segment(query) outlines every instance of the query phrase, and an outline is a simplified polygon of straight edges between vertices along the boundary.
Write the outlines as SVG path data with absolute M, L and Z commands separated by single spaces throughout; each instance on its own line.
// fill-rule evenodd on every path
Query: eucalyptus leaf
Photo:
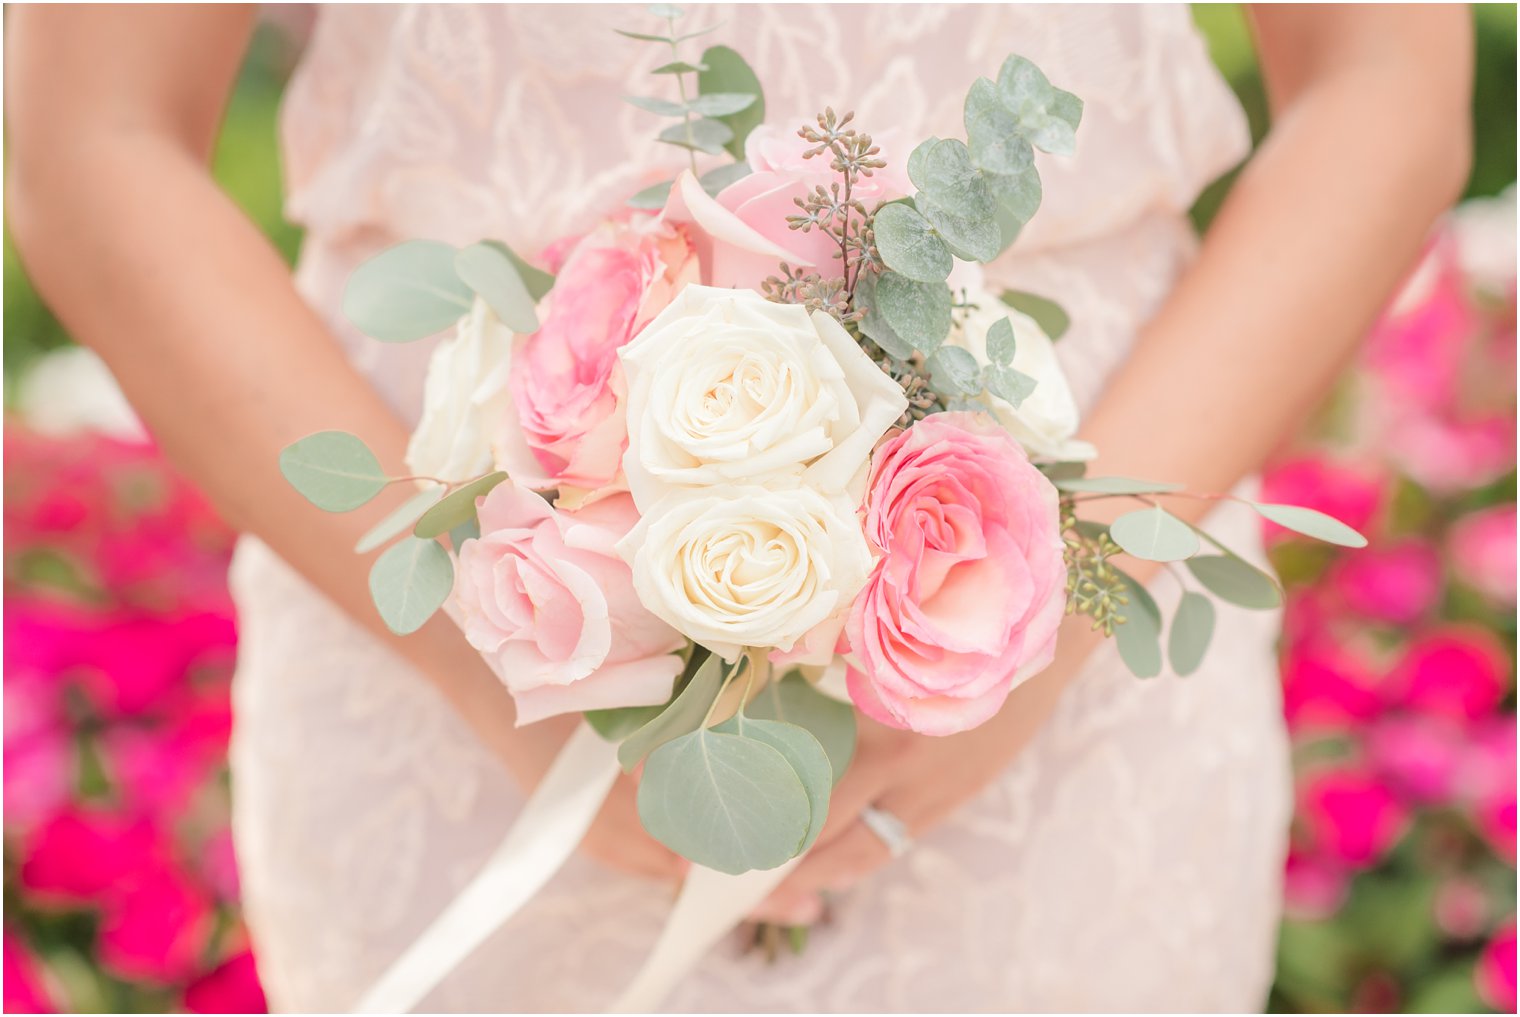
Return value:
M 720 118 L 731 129 L 733 137 L 725 145 L 735 159 L 743 159 L 745 151 L 745 140 L 753 129 L 765 121 L 765 104 L 760 79 L 737 51 L 725 46 L 713 46 L 704 51 L 701 58 L 703 69 L 699 74 L 698 87 L 700 94 L 737 93 L 756 96 L 755 101 L 742 110 Z
M 481 533 L 477 517 L 471 517 L 453 528 L 448 533 L 451 544 L 456 554 L 460 551 L 465 542 L 470 540 L 479 539 Z
M 535 303 L 541 300 L 551 290 L 555 280 L 553 275 L 533 265 L 514 252 L 504 242 L 492 240 L 483 242 L 503 253 L 510 260 L 529 295 Z
M 1039 468 L 1045 473 L 1048 479 L 1059 486 L 1059 482 L 1084 477 L 1087 467 L 1087 463 L 1078 461 L 1041 464 Z M 1101 528 L 1106 530 L 1106 526 Z
M 1021 174 L 1032 166 L 1033 152 L 1031 144 L 1021 136 L 1018 118 L 1004 104 L 994 84 L 984 77 L 974 81 L 965 101 L 964 118 L 972 164 L 989 173 L 1008 175 Z
M 877 248 L 887 268 L 916 281 L 930 283 L 944 282 L 955 264 L 950 251 L 931 226 L 916 209 L 905 203 L 891 203 L 879 209 L 872 222 Z
M 877 285 L 881 276 L 873 272 L 864 272 L 857 283 L 854 302 L 855 306 L 864 313 L 859 326 L 863 333 L 891 356 L 902 361 L 908 360 L 916 352 L 913 344 L 898 334 L 886 320 L 880 309 L 877 297 Z
M 407 529 L 444 495 L 444 485 L 432 485 L 416 492 L 363 535 L 355 547 L 355 553 L 366 553 L 378 547 Z
M 720 20 L 706 27 L 682 34 L 676 37 L 675 41 L 678 43 L 689 39 L 696 38 L 712 33 L 722 26 L 724 22 Z
M 667 36 L 636 32 L 619 29 L 613 29 L 616 33 L 628 38 L 641 41 L 660 42 L 669 44 L 675 41 L 672 37 Z
M 1075 132 L 1082 116 L 1082 102 L 1075 95 L 1053 87 L 1043 73 L 1027 59 L 1015 55 L 1008 57 L 1000 69 L 996 88 L 1005 105 L 1018 117 L 1021 132 L 1037 147 L 1052 154 L 1069 155 L 1075 151 Z
M 1215 624 L 1215 609 L 1213 603 L 1203 595 L 1189 591 L 1183 594 L 1172 620 L 1168 640 L 1168 658 L 1172 671 L 1179 676 L 1192 675 L 1201 664 L 1213 635 Z
M 952 297 L 949 289 L 943 282 L 931 283 L 918 282 L 891 270 L 881 273 L 875 283 L 874 298 L 876 309 L 891 330 L 918 351 L 928 354 L 938 349 L 948 334 L 952 323 Z
M 471 309 L 476 295 L 455 271 L 455 248 L 447 243 L 415 239 L 392 247 L 359 265 L 347 280 L 342 301 L 342 313 L 363 333 L 382 342 L 410 342 L 432 335 L 450 326 Z
M 927 185 L 929 154 L 940 141 L 938 137 L 931 136 L 922 142 L 911 151 L 906 164 L 906 169 L 910 180 L 918 190 L 925 190 Z
M 1010 319 L 1004 317 L 995 322 L 988 330 L 986 337 L 987 357 L 992 364 L 1006 366 L 1011 364 L 1016 354 L 1017 348 L 1015 335 Z
M 715 732 L 730 733 L 763 742 L 780 752 L 799 779 L 807 795 L 810 809 L 809 827 L 797 853 L 808 850 L 821 832 L 827 817 L 833 782 L 831 761 L 817 739 L 806 729 L 798 725 L 773 720 L 749 718 L 741 712 L 713 728 Z
M 584 711 L 584 719 L 605 741 L 620 742 L 663 712 L 669 704 L 614 708 Z
M 651 73 L 656 74 L 673 74 L 696 73 L 707 69 L 706 65 L 694 64 L 683 61 L 675 61 L 655 68 Z
M 699 728 L 721 690 L 726 679 L 739 665 L 728 665 L 714 653 L 703 658 L 691 680 L 670 706 L 625 739 L 618 749 L 619 761 L 624 771 L 631 772 L 650 753 L 660 746 Z
M 657 3 L 648 5 L 647 10 L 653 16 L 672 20 L 680 18 L 686 12 L 680 7 L 672 4 Z
M 1011 244 L 1025 224 L 1032 218 L 1040 206 L 1043 194 L 1041 180 L 1037 170 L 1033 165 L 1021 173 L 1006 175 L 988 173 L 984 175 L 988 185 L 998 203 L 997 217 L 1005 248 Z
M 625 96 L 625 101 L 638 108 L 661 116 L 674 117 L 684 117 L 687 112 L 687 107 L 679 103 L 658 97 Z
M 656 209 L 663 208 L 667 201 L 673 185 L 673 180 L 653 185 L 638 192 L 628 199 L 626 204 L 636 209 Z
M 361 439 L 347 432 L 332 430 L 308 435 L 285 447 L 279 455 L 279 467 L 283 476 L 301 495 L 318 508 L 331 512 L 346 512 L 366 504 L 385 487 L 388 481 L 378 460 Z
M 447 552 L 437 541 L 408 537 L 386 550 L 376 559 L 369 576 L 369 586 L 372 598 L 384 622 L 392 632 L 402 636 L 417 631 L 443 604 L 453 588 L 453 565 Z
M 820 692 L 795 669 L 781 679 L 769 681 L 746 707 L 746 713 L 755 719 L 783 721 L 806 728 L 821 745 L 831 764 L 834 785 L 842 778 L 854 754 L 857 732 L 855 711 L 849 703 L 842 702 Z
M 511 259 L 492 243 L 476 243 L 458 252 L 455 259 L 455 269 L 459 276 L 487 304 L 506 327 L 519 334 L 532 334 L 539 326 L 533 300 Z
M 1293 531 L 1328 543 L 1355 548 L 1365 547 L 1368 543 L 1365 537 L 1344 523 L 1324 513 L 1306 507 L 1246 501 L 1262 516 L 1278 525 Z
M 757 101 L 758 95 L 728 92 L 712 92 L 701 94 L 688 102 L 687 106 L 692 112 L 705 117 L 722 117 L 734 114 L 747 109 Z
M 949 395 L 961 395 L 974 396 L 982 391 L 979 366 L 974 356 L 966 350 L 956 346 L 942 346 L 927 358 L 925 365 L 931 376 L 931 380 L 936 391 Z
M 742 160 L 717 167 L 701 175 L 697 180 L 709 195 L 715 196 L 725 188 L 751 174 L 751 169 L 748 163 Z
M 957 213 L 968 215 L 984 211 L 991 214 L 982 194 L 973 193 L 980 187 L 986 188 L 981 173 L 973 164 L 967 146 L 957 139 L 936 140 L 922 155 L 918 155 L 920 180 L 914 180 L 920 192 L 930 194 Z
M 1162 669 L 1162 654 L 1160 642 L 1161 616 L 1159 608 L 1144 586 L 1115 567 L 1116 572 L 1124 582 L 1126 595 L 1129 602 L 1124 611 L 1125 620 L 1114 627 L 1114 636 L 1120 657 L 1135 676 L 1141 678 L 1157 677 Z
M 1070 323 L 1069 317 L 1062 307 L 1053 300 L 1022 291 L 1006 290 L 1000 297 L 1004 303 L 1034 320 L 1047 337 L 1053 341 L 1059 339 L 1068 330 Z
M 710 119 L 700 119 L 686 123 L 675 124 L 661 131 L 657 137 L 659 141 L 681 147 L 715 155 L 723 152 L 725 144 L 733 139 L 734 132 L 720 120 Z
M 1281 605 L 1283 598 L 1281 589 L 1270 576 L 1243 559 L 1228 555 L 1200 555 L 1188 559 L 1185 564 L 1202 586 L 1217 597 L 1241 607 L 1256 610 L 1271 610 Z
M 1110 534 L 1114 541 L 1129 554 L 1151 561 L 1166 562 L 1183 560 L 1197 553 L 1200 547 L 1197 532 L 1159 505 L 1127 513 L 1110 524 Z
M 1119 476 L 1106 476 L 1102 477 L 1082 477 L 1062 478 L 1054 483 L 1059 490 L 1077 493 L 1097 493 L 1122 495 L 1171 493 L 1183 490 L 1183 485 L 1163 482 L 1154 482 Z
M 922 192 L 915 196 L 914 203 L 921 215 L 928 221 L 945 244 L 965 260 L 985 263 L 994 260 L 1003 250 L 1000 228 L 996 219 L 996 202 L 987 186 L 978 180 L 978 185 L 955 192 L 967 201 L 963 211 L 945 204 L 935 194 Z
M 1015 409 L 1019 408 L 1023 403 L 1037 388 L 1037 379 L 1014 368 L 991 363 L 982 369 L 982 386 L 994 395 L 1008 403 Z
M 807 790 L 787 758 L 775 747 L 757 739 L 700 728 L 660 746 L 648 756 L 638 790 L 637 803 L 642 825 L 652 837 L 692 862 L 730 875 L 776 867 L 795 857 L 810 829 L 812 810 Z
M 416 537 L 428 539 L 438 537 L 471 519 L 476 518 L 476 501 L 508 478 L 504 471 L 496 471 L 473 481 L 452 492 L 423 514 L 417 521 L 413 531 Z

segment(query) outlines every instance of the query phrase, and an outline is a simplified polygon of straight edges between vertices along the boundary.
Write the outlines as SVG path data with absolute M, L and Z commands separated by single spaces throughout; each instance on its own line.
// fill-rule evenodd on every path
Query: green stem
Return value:
M 688 145 L 687 150 L 693 175 L 697 176 L 697 164 L 695 156 L 694 138 L 691 127 L 692 123 L 691 112 L 689 108 L 683 112 L 683 121 Z M 672 60 L 676 62 L 680 60 L 674 17 L 667 19 L 670 29 Z M 676 73 L 678 89 L 683 108 L 688 104 L 688 98 L 685 80 L 686 72 Z

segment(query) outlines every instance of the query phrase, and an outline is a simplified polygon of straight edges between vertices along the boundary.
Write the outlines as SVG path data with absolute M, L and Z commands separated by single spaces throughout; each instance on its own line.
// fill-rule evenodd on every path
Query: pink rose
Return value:
M 1331 917 L 1343 906 L 1348 896 L 1350 878 L 1345 870 L 1321 857 L 1290 849 L 1285 865 L 1283 891 L 1285 910 L 1292 918 L 1301 921 L 1319 921 Z
M 1487 1005 L 1502 1013 L 1515 1011 L 1517 999 L 1517 944 L 1516 925 L 1513 918 L 1502 926 L 1484 949 L 1475 968 L 1474 977 L 1478 993 Z
M 1464 516 L 1453 527 L 1447 539 L 1455 576 L 1500 604 L 1513 606 L 1516 602 L 1517 563 L 1517 513 L 1515 504 L 1497 506 Z
M 839 180 L 827 153 L 806 159 L 803 154 L 814 146 L 793 132 L 762 124 L 753 130 L 745 141 L 745 156 L 753 172 L 718 192 L 717 202 L 764 238 L 803 257 L 823 276 L 839 275 L 838 244 L 827 231 L 815 228 L 804 233 L 790 228 L 786 218 L 802 214 L 795 199 L 804 197 L 820 186 L 828 189 Z M 888 166 L 863 179 L 851 194 L 870 208 L 878 201 L 900 197 L 912 189 L 900 164 L 888 159 Z M 770 265 L 766 274 L 775 274 L 775 264 Z
M 1450 624 L 1430 631 L 1412 642 L 1388 678 L 1386 689 L 1392 702 L 1412 712 L 1463 720 L 1484 717 L 1497 707 L 1509 685 L 1510 659 L 1504 644 L 1491 632 L 1475 625 Z
M 1381 675 L 1355 646 L 1322 636 L 1291 642 L 1282 665 L 1284 713 L 1290 729 L 1296 732 L 1311 730 L 1342 730 L 1356 728 L 1377 714 L 1381 706 L 1376 689 Z
M 1409 810 L 1380 779 L 1363 770 L 1334 768 L 1305 775 L 1299 789 L 1300 815 L 1312 845 L 1316 851 L 1352 867 L 1367 867 L 1377 862 L 1402 836 L 1410 820 Z
M 226 960 L 215 969 L 190 983 L 184 990 L 184 1009 L 191 1013 L 226 1014 L 241 1013 L 246 1014 L 267 1012 L 267 1002 L 260 983 L 252 953 L 245 949 Z
M 99 937 L 99 956 L 101 967 L 123 979 L 169 985 L 189 977 L 196 969 L 212 934 L 215 916 L 212 902 L 204 891 L 177 865 L 162 858 L 135 874 L 128 884 L 107 895 L 102 912 Z
M 3 1012 L 8 1013 L 55 1013 L 59 1008 L 47 975 L 38 962 L 19 937 L 8 931 L 3 935 L 3 1000 Z
M 884 724 L 944 736 L 975 727 L 995 714 L 1013 687 L 1050 664 L 1054 652 L 1057 627 L 1064 611 L 1066 574 L 1059 531 L 1058 494 L 1009 434 L 983 416 L 942 412 L 886 442 L 875 454 L 865 515 L 866 536 L 882 556 L 852 608 L 846 630 L 853 660 L 847 681 L 851 697 L 863 712 Z
M 481 537 L 462 545 L 455 587 L 466 636 L 487 657 L 516 701 L 520 724 L 571 711 L 665 703 L 683 663 L 674 653 L 685 640 L 644 608 L 635 593 L 631 571 L 613 547 L 638 521 L 632 499 L 624 493 L 597 500 L 573 512 L 552 509 L 542 498 L 509 480 L 491 490 L 479 507 Z
M 1386 486 L 1386 478 L 1364 465 L 1339 462 L 1315 454 L 1275 464 L 1265 474 L 1262 481 L 1262 500 L 1302 506 L 1329 514 L 1361 532 L 1368 532 L 1384 500 Z M 1268 522 L 1266 528 L 1269 539 L 1294 538 L 1294 534 Z
M 698 275 L 695 254 L 683 230 L 646 215 L 623 222 L 606 223 L 581 240 L 572 250 L 557 277 L 539 331 L 514 338 L 508 381 L 512 407 L 503 417 L 493 445 L 500 463 L 521 483 L 538 490 L 566 487 L 594 490 L 614 482 L 627 441 L 623 407 L 624 387 L 616 352 Z
M 1356 554 L 1344 556 L 1336 565 L 1332 582 L 1351 609 L 1367 618 L 1397 624 L 1413 622 L 1434 607 L 1442 591 L 1442 566 L 1436 551 L 1428 542 L 1418 538 L 1408 538 L 1392 544 L 1370 547 Z

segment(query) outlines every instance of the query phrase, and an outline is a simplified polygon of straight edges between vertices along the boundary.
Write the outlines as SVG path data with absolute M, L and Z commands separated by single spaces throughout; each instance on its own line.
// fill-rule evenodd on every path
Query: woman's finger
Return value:
M 822 892 L 847 889 L 891 860 L 891 854 L 884 843 L 857 818 L 829 844 L 811 849 L 798 866 L 787 878 L 751 915 L 756 920 L 795 923 L 793 916 L 817 906 Z

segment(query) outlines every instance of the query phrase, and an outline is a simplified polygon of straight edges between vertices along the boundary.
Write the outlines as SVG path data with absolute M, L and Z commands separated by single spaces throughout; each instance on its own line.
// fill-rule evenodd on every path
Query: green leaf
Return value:
M 1021 136 L 1018 118 L 1004 104 L 994 84 L 986 78 L 977 78 L 968 92 L 964 108 L 964 118 L 972 164 L 987 172 L 1003 175 L 1021 174 L 1032 166 L 1033 152 L 1030 143 Z
M 672 4 L 657 3 L 648 5 L 647 10 L 653 16 L 672 20 L 680 18 L 686 12 L 680 7 Z
M 884 263 L 892 270 L 915 281 L 929 283 L 945 282 L 953 267 L 954 260 L 948 248 L 931 226 L 913 207 L 904 203 L 893 203 L 884 206 L 874 215 L 873 226 L 876 243 Z
M 918 190 L 925 190 L 927 186 L 929 154 L 942 139 L 931 136 L 914 148 L 907 159 L 906 168 L 910 180 Z
M 801 726 L 779 721 L 748 718 L 742 712 L 714 727 L 712 731 L 733 734 L 763 742 L 780 752 L 799 779 L 807 796 L 810 809 L 809 826 L 797 853 L 807 850 L 814 843 L 826 820 L 833 782 L 831 762 L 817 739 L 807 730 Z
M 856 715 L 852 706 L 821 693 L 796 670 L 778 680 L 771 680 L 745 708 L 749 716 L 758 719 L 783 721 L 806 728 L 821 745 L 829 759 L 835 785 L 842 778 L 853 756 L 857 733 Z
M 883 317 L 875 297 L 876 280 L 880 277 L 874 273 L 867 272 L 857 286 L 854 303 L 864 313 L 860 325 L 861 331 L 891 356 L 899 360 L 906 361 L 914 355 L 915 349 L 912 344 L 897 334 Z
M 1114 628 L 1114 636 L 1121 659 L 1137 678 L 1152 678 L 1160 674 L 1162 667 L 1162 655 L 1160 643 L 1161 615 L 1158 607 L 1145 587 L 1115 567 L 1114 570 L 1124 582 L 1129 603 L 1124 610 L 1125 621 Z
M 1048 338 L 1054 341 L 1060 338 L 1068 330 L 1070 323 L 1069 316 L 1059 304 L 1049 299 L 1021 291 L 1008 290 L 1003 293 L 1001 298 L 1004 303 L 1034 320 Z
M 996 218 L 999 224 L 1004 249 L 1010 246 L 1022 229 L 1034 215 L 1040 206 L 1043 194 L 1041 179 L 1035 167 L 1031 166 L 1022 173 L 1010 175 L 985 174 L 985 179 L 998 204 Z
M 1183 485 L 1163 482 L 1154 482 L 1119 476 L 1093 477 L 1080 476 L 1060 479 L 1054 482 L 1058 489 L 1070 492 L 1116 494 L 1122 495 L 1170 493 L 1183 490 Z
M 812 810 L 806 788 L 787 758 L 775 747 L 759 740 L 700 728 L 659 747 L 648 757 L 638 789 L 637 806 L 645 830 L 662 844 L 699 865 L 733 875 L 752 870 L 776 868 L 796 855 L 810 828 Z
M 408 537 L 389 548 L 376 559 L 369 576 L 370 593 L 383 621 L 392 632 L 402 636 L 417 631 L 443 604 L 453 588 L 453 565 L 447 552 L 437 541 Z
M 1287 529 L 1328 543 L 1355 548 L 1366 547 L 1367 539 L 1355 530 L 1338 520 L 1317 510 L 1296 506 L 1246 501 L 1263 517 Z
M 449 531 L 450 542 L 457 555 L 464 543 L 469 540 L 479 539 L 481 533 L 477 517 L 471 517 Z
M 669 44 L 674 42 L 675 40 L 668 36 L 649 34 L 630 31 L 619 29 L 613 29 L 616 33 L 628 38 L 641 41 L 660 42 Z
M 459 251 L 455 259 L 455 269 L 461 279 L 486 302 L 506 327 L 519 334 L 531 334 L 539 328 L 533 300 L 511 260 L 495 245 L 488 243 L 476 243 Z
M 880 274 L 875 284 L 874 295 L 875 309 L 894 334 L 918 351 L 928 354 L 938 349 L 948 334 L 951 326 L 952 300 L 950 290 L 943 282 L 931 283 L 918 282 L 890 270 Z
M 355 546 L 355 553 L 367 553 L 407 529 L 444 495 L 444 485 L 432 485 L 418 491 L 386 516 L 363 536 Z
M 710 654 L 702 658 L 691 680 L 671 705 L 624 740 L 618 751 L 618 758 L 625 772 L 630 772 L 652 751 L 670 741 L 697 729 L 720 692 L 725 680 L 739 665 L 729 665 L 716 655 Z
M 981 379 L 982 386 L 993 394 L 1011 405 L 1014 409 L 1018 409 L 1022 404 L 1037 388 L 1037 380 L 1031 376 L 1011 367 L 992 364 L 983 369 Z
M 675 42 L 679 42 L 709 34 L 715 31 L 725 23 L 721 20 L 706 27 L 682 34 L 676 37 Z
M 436 241 L 416 240 L 393 246 L 358 266 L 344 287 L 342 313 L 363 333 L 382 342 L 410 342 L 432 335 L 452 325 L 472 307 L 475 295 L 455 270 L 455 247 Z
M 1201 664 L 1213 635 L 1215 623 L 1215 611 L 1213 603 L 1201 594 L 1189 591 L 1183 594 L 1173 618 L 1168 639 L 1168 659 L 1175 674 L 1185 676 L 1194 673 Z
M 675 61 L 656 68 L 650 73 L 657 74 L 673 74 L 696 73 L 707 69 L 705 65 L 696 65 L 683 61 Z
M 584 718 L 603 739 L 610 742 L 620 742 L 663 712 L 668 704 L 659 705 L 615 708 L 585 711 Z
M 920 192 L 914 199 L 914 203 L 920 213 L 931 225 L 948 248 L 964 260 L 985 263 L 994 260 L 1003 249 L 1000 228 L 995 216 L 996 205 L 984 184 L 981 189 L 986 198 L 984 211 L 961 213 L 945 205 L 933 194 Z
M 1121 516 L 1110 525 L 1110 534 L 1115 542 L 1127 552 L 1136 557 L 1152 561 L 1165 562 L 1184 560 L 1199 551 L 1199 538 L 1194 530 L 1160 506 L 1133 511 Z
M 1011 321 L 1005 317 L 993 324 L 988 330 L 986 337 L 986 346 L 988 358 L 993 364 L 1007 366 L 1011 364 L 1016 354 L 1017 346 Z
M 754 103 L 739 111 L 720 118 L 732 132 L 732 138 L 725 146 L 735 159 L 743 159 L 745 140 L 754 128 L 764 122 L 765 114 L 764 96 L 758 76 L 737 52 L 727 46 L 713 46 L 704 51 L 701 58 L 704 69 L 699 73 L 698 86 L 700 95 L 736 93 L 756 96 Z
M 714 155 L 721 153 L 726 143 L 733 139 L 733 131 L 719 120 L 702 119 L 686 123 L 675 124 L 660 132 L 658 140 L 665 143 Z
M 419 538 L 431 539 L 442 535 L 476 517 L 476 501 L 508 478 L 504 471 L 496 471 L 473 481 L 454 491 L 425 512 L 416 522 L 413 532 Z
M 660 209 L 666 204 L 674 181 L 672 180 L 653 185 L 638 192 L 628 199 L 626 204 L 636 209 Z
M 1080 121 L 1082 106 L 1081 101 L 1069 93 L 1053 88 L 1040 70 L 1027 59 L 1015 55 L 1007 58 L 999 71 L 997 90 L 1005 105 L 1018 118 L 1021 132 L 1037 147 L 1052 154 L 1069 155 L 1075 151 L 1075 128 Z
M 483 242 L 504 254 L 511 262 L 533 301 L 538 302 L 551 290 L 555 280 L 553 275 L 531 264 L 511 250 L 504 242 L 492 240 Z
M 671 117 L 685 117 L 688 108 L 676 102 L 657 97 L 625 96 L 623 100 L 636 107 L 657 115 Z
M 1241 607 L 1256 610 L 1271 610 L 1282 604 L 1282 591 L 1271 577 L 1246 561 L 1234 555 L 1200 555 L 1188 559 L 1185 564 L 1204 588 L 1219 598 Z
M 747 162 L 741 160 L 720 166 L 701 175 L 697 180 L 709 195 L 715 196 L 728 186 L 747 176 L 752 172 Z
M 704 92 L 689 102 L 687 106 L 692 112 L 705 117 L 724 117 L 746 110 L 758 100 L 758 95 L 728 92 Z
M 346 512 L 366 504 L 385 487 L 388 481 L 377 459 L 360 438 L 347 432 L 332 430 L 308 435 L 285 447 L 279 455 L 279 467 L 283 476 L 301 495 L 318 508 L 331 512 Z
M 953 346 L 942 346 L 927 358 L 925 366 L 930 373 L 935 390 L 944 394 L 974 396 L 980 394 L 982 389 L 979 366 L 974 356 L 967 350 Z

